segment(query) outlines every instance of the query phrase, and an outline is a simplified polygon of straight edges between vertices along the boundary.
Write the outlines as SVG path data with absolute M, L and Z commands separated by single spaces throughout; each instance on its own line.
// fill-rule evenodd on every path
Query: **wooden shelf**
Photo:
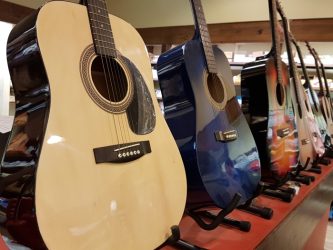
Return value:
M 257 249 L 268 249 L 272 250 L 291 249 L 311 249 L 311 246 L 315 245 L 317 249 L 323 249 L 326 230 L 325 223 L 327 226 L 328 218 L 328 212 L 333 196 L 333 190 L 332 186 L 333 180 L 333 166 L 322 166 L 322 174 L 318 175 L 312 174 L 317 178 L 310 186 L 302 185 L 298 195 L 293 200 L 290 204 L 267 196 L 259 196 L 257 200 L 258 205 L 269 207 L 273 209 L 274 212 L 272 220 L 267 220 L 236 209 L 230 214 L 230 218 L 252 222 L 251 232 L 242 232 L 236 229 L 221 226 L 212 231 L 207 231 L 200 229 L 194 221 L 189 216 L 184 216 L 180 224 L 182 239 L 198 246 L 212 250 L 229 249 L 235 250 L 240 249 L 244 250 Z M 176 249 L 168 246 L 162 249 L 165 250 Z

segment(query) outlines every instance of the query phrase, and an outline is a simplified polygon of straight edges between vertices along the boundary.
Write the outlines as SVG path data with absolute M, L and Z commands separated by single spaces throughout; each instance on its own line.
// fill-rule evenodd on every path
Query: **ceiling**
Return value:
M 193 24 L 189 0 L 107 0 L 109 8 L 109 12 L 122 18 L 129 22 L 137 28 L 170 26 L 187 25 Z M 201 0 L 206 14 L 207 23 L 223 23 L 232 22 L 255 21 L 268 20 L 268 0 Z M 333 0 L 281 0 L 281 3 L 287 16 L 291 19 L 322 18 L 326 18 L 333 17 Z M 32 8 L 37 8 L 47 0 L 7 0 L 7 1 Z M 78 0 L 70 0 L 73 2 L 78 2 Z
M 189 25 L 193 24 L 191 8 L 188 0 L 107 0 L 109 12 L 124 19 L 137 28 Z M 269 20 L 268 9 L 268 0 L 202 0 L 203 5 L 206 17 L 208 23 L 219 23 Z M 280 2 L 284 8 L 285 14 L 291 19 L 326 18 L 333 18 L 333 0 L 281 0 Z M 263 44 L 225 44 L 221 45 L 224 51 L 247 53 L 269 50 L 271 43 Z M 321 55 L 331 55 L 333 59 L 333 42 L 312 43 Z M 32 8 L 38 8 L 48 0 L 5 0 L 7 1 Z M 305 55 L 308 54 L 305 46 L 301 44 L 302 49 Z M 80 0 L 69 0 L 76 3 Z M 332 68 L 333 64 L 329 64 Z

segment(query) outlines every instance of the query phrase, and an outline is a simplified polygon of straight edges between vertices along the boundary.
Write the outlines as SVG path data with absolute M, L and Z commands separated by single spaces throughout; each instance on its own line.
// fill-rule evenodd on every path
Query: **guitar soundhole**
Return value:
M 95 87 L 101 96 L 102 95 L 107 100 L 115 103 L 120 102 L 125 98 L 128 91 L 128 85 L 126 75 L 123 69 L 119 63 L 115 59 L 111 58 L 102 58 L 98 56 L 92 61 L 91 72 L 91 76 Z
M 220 104 L 223 102 L 224 98 L 224 89 L 222 83 L 220 79 L 216 74 L 211 74 L 211 73 L 208 75 L 207 82 L 209 93 L 213 100 L 219 104 Z
M 282 106 L 283 105 L 285 96 L 284 95 L 284 90 L 283 86 L 279 83 L 277 83 L 276 88 L 276 94 L 277 100 L 280 106 Z

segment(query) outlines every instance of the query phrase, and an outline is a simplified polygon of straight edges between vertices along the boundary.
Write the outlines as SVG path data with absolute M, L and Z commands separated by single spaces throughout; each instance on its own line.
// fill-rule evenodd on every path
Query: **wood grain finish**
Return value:
M 16 24 L 17 23 L 25 17 L 33 12 L 34 10 L 30 8 L 22 6 L 12 3 L 2 0 L 0 0 L 0 21 L 2 21 Z
M 268 21 L 255 21 L 251 22 L 241 22 L 229 23 L 209 24 L 208 26 L 211 37 L 212 43 L 256 42 L 270 42 L 271 40 L 270 26 Z M 333 35 L 331 27 L 333 26 L 333 18 L 325 18 L 321 19 L 299 19 L 291 20 L 291 30 L 298 41 L 309 41 L 320 42 L 333 41 Z M 194 33 L 194 27 L 190 25 L 188 26 L 158 27 L 148 28 L 137 28 L 143 38 L 146 44 L 178 44 L 191 39 Z M 15 24 L 33 11 L 33 9 L 15 4 L 2 0 L 0 0 L 0 21 L 10 22 Z
M 268 21 L 256 21 L 254 22 L 243 22 L 231 23 L 209 24 L 208 27 L 211 37 L 211 41 L 214 43 L 229 43 L 242 42 L 246 43 L 255 42 L 271 42 L 271 35 L 270 26 Z M 298 19 L 290 21 L 291 30 L 298 41 L 333 41 L 333 35 L 332 30 L 333 22 L 333 18 L 325 18 L 321 19 Z M 146 44 L 179 44 L 191 38 L 194 33 L 194 26 L 188 26 L 161 27 L 149 28 L 142 28 L 138 29 Z

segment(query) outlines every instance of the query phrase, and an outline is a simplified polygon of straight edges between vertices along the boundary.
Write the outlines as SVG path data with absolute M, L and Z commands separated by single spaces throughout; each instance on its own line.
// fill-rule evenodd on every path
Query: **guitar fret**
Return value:
M 95 35 L 96 35 L 111 39 L 112 40 L 113 40 L 113 36 L 107 35 L 108 34 L 103 34 L 96 32 L 91 32 Z
M 113 48 L 104 46 L 102 45 L 101 45 L 98 47 L 105 49 L 111 50 L 116 52 L 117 50 Z
M 112 28 L 111 27 L 109 23 L 105 23 L 99 22 L 101 25 L 96 26 L 96 25 L 92 25 L 93 28 L 99 29 L 107 31 L 110 31 L 110 29 L 106 29 L 108 28 Z M 106 28 L 104 28 L 104 24 L 106 27 Z M 94 23 L 96 24 L 96 22 Z
M 90 25 L 94 43 L 97 53 L 101 55 L 108 55 L 116 57 L 117 55 L 114 42 L 109 16 L 105 0 L 87 0 L 87 6 Z
M 208 69 L 208 71 L 212 73 L 216 73 L 217 72 L 216 67 L 215 57 L 213 51 L 211 43 L 211 41 L 207 25 L 202 6 L 200 0 L 191 0 L 193 10 L 195 18 L 197 32 L 199 33 L 201 40 L 204 52 L 207 65 Z
M 97 16 L 97 19 L 99 17 L 107 19 L 109 18 L 108 15 L 105 15 L 94 12 L 89 11 L 90 14 L 96 16 Z
M 94 41 L 100 42 L 108 44 L 114 45 L 114 42 L 103 40 L 95 38 L 94 37 Z

